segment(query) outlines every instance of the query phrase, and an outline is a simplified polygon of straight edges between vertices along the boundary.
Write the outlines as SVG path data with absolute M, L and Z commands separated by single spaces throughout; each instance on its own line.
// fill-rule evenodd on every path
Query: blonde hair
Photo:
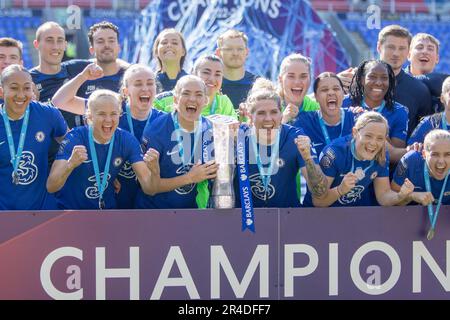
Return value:
M 191 81 L 195 81 L 200 83 L 203 90 L 204 95 L 207 96 L 207 91 L 206 86 L 204 82 L 200 77 L 193 75 L 185 75 L 178 80 L 172 92 L 174 96 L 179 97 L 180 94 L 182 89 L 185 85 L 186 83 Z
M 229 39 L 240 38 L 244 41 L 246 48 L 248 45 L 248 37 L 242 32 L 234 29 L 230 29 L 219 36 L 217 40 L 217 46 L 218 48 L 222 48 L 224 40 Z
M 282 77 L 286 72 L 288 66 L 293 62 L 299 62 L 303 63 L 308 67 L 308 71 L 309 81 L 311 81 L 311 66 L 312 60 L 308 57 L 302 55 L 302 54 L 298 53 L 294 53 L 285 57 L 282 61 L 280 66 L 279 75 L 279 82 L 278 93 L 280 97 L 284 98 L 283 89 L 281 83 L 280 77 Z
M 418 33 L 412 37 L 411 43 L 411 47 L 413 47 L 416 42 L 420 40 L 427 40 L 432 43 L 436 46 L 436 53 L 439 53 L 440 43 L 440 41 L 432 35 L 427 33 Z
M 446 140 L 450 141 L 450 132 L 446 130 L 438 129 L 434 129 L 429 132 L 425 137 L 423 146 L 425 151 L 430 151 L 431 144 L 437 140 Z
M 311 65 L 312 61 L 310 58 L 303 55 L 299 53 L 294 53 L 285 57 L 282 61 L 280 67 L 279 75 L 281 76 L 286 73 L 286 70 L 289 64 L 293 62 L 301 62 L 308 66 L 308 71 L 310 78 L 311 76 Z
M 135 73 L 143 70 L 148 72 L 152 77 L 155 81 L 156 78 L 154 73 L 152 69 L 146 65 L 140 64 L 131 64 L 126 70 L 122 78 L 121 85 L 121 89 L 122 89 L 129 86 L 128 81 L 131 76 Z
M 389 128 L 387 120 L 380 113 L 373 111 L 369 111 L 361 114 L 358 118 L 353 128 L 359 131 L 365 127 L 370 123 L 381 123 L 385 125 L 386 129 L 386 137 L 388 134 Z M 375 159 L 380 165 L 384 166 L 386 162 L 386 144 L 384 144 L 380 151 L 376 154 Z
M 441 94 L 443 95 L 448 92 L 450 91 L 450 76 L 447 76 L 442 85 L 442 92 Z
M 245 102 L 245 106 L 247 110 L 248 114 L 253 114 L 255 111 L 258 102 L 262 100 L 271 100 L 275 102 L 277 106 L 280 110 L 281 112 L 281 98 L 278 93 L 274 90 L 267 87 L 264 87 L 257 90 L 256 91 L 253 87 L 252 89 L 249 93 L 249 94 Z
M 89 124 L 90 121 L 89 118 L 93 113 L 93 109 L 100 99 L 107 98 L 111 99 L 117 103 L 119 110 L 120 113 L 121 111 L 122 97 L 117 93 L 110 90 L 104 89 L 98 89 L 93 92 L 89 97 L 87 103 L 86 118 Z

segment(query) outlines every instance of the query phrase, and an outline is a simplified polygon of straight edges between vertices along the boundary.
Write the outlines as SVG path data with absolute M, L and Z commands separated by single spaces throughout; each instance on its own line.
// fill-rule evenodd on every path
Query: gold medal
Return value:
M 428 240 L 432 240 L 434 236 L 435 233 L 434 228 L 430 228 L 430 229 L 427 234 L 427 238 Z

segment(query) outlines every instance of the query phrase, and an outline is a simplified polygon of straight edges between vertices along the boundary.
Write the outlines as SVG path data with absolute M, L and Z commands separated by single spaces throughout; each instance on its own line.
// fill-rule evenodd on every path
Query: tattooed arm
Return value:
M 323 173 L 319 165 L 315 163 L 311 155 L 311 148 L 310 150 L 311 142 L 308 136 L 298 136 L 295 140 L 298 150 L 303 158 L 306 166 L 301 169 L 304 176 L 306 180 L 313 197 L 319 199 L 325 197 L 328 190 L 328 182 L 326 177 Z

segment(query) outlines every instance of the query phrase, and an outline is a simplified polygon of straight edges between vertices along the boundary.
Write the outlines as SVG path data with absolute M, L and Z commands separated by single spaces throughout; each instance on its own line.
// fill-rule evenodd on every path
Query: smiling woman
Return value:
M 121 100 L 119 95 L 109 90 L 97 90 L 89 97 L 87 114 L 86 114 L 88 125 L 76 128 L 69 132 L 62 144 L 51 169 L 47 182 L 47 190 L 52 193 L 56 192 L 59 209 L 116 209 L 116 200 L 114 194 L 113 182 L 116 178 L 125 162 L 129 162 L 138 179 L 143 191 L 150 194 L 156 191 L 157 178 L 151 176 L 149 169 L 144 162 L 137 139 L 130 133 L 118 128 L 119 119 L 121 112 Z M 155 150 L 150 149 L 144 158 L 151 159 L 158 156 Z
M 159 117 L 152 123 L 146 125 L 142 138 L 143 149 L 154 148 L 159 152 L 160 156 L 155 172 L 159 172 L 161 179 L 160 189 L 157 191 L 162 193 L 149 197 L 139 191 L 136 201 L 136 208 L 205 208 L 209 199 L 209 190 L 208 179 L 215 178 L 218 167 L 212 160 L 212 126 L 209 120 L 200 115 L 208 100 L 206 86 L 202 79 L 196 76 L 189 75 L 180 78 L 174 89 L 174 111 Z
M 350 91 L 350 95 L 343 100 L 343 107 L 351 107 L 357 111 L 374 111 L 378 112 L 386 118 L 389 126 L 388 139 L 388 146 L 391 162 L 396 163 L 406 151 L 405 147 L 408 128 L 408 109 L 404 106 L 394 101 L 394 95 L 396 83 L 395 76 L 391 66 L 385 62 L 378 60 L 368 60 L 361 63 L 358 67 L 351 84 Z
M 317 163 L 317 157 L 311 146 L 310 140 L 304 133 L 302 129 L 293 127 L 282 123 L 281 98 L 275 90 L 271 90 L 269 85 L 264 88 L 257 90 L 252 89 L 245 103 L 250 122 L 248 127 L 244 123 L 241 127 L 238 137 L 238 171 L 234 184 L 236 195 L 240 195 L 237 199 L 237 206 L 247 207 L 248 202 L 248 190 L 251 190 L 250 197 L 254 207 L 299 207 L 300 203 L 296 195 L 296 174 L 300 169 L 314 197 L 321 197 L 325 195 L 326 187 L 326 179 Z M 262 82 L 258 81 L 257 85 Z
M 342 103 L 344 95 L 343 90 L 343 86 L 336 74 L 328 72 L 320 74 L 315 80 L 313 86 L 316 100 L 320 103 L 320 110 L 312 112 L 301 112 L 298 117 L 297 125 L 302 128 L 311 139 L 312 145 L 319 155 L 324 147 L 329 144 L 335 139 L 350 134 L 354 123 L 354 114 L 346 108 L 342 108 Z
M 304 205 L 325 207 L 330 206 L 364 206 L 381 205 L 388 206 L 400 204 L 415 188 L 407 178 L 398 193 L 391 190 L 389 182 L 389 161 L 386 149 L 386 140 L 388 128 L 386 119 L 377 112 L 369 111 L 362 114 L 356 122 L 352 130 L 352 134 L 335 140 L 322 151 L 320 165 L 328 180 L 328 191 L 326 197 L 318 199 L 311 198 L 309 191 L 305 197 Z
M 44 186 L 48 170 L 48 153 L 52 137 L 61 142 L 67 130 L 67 126 L 61 114 L 56 108 L 33 101 L 32 82 L 30 73 L 20 65 L 10 65 L 1 73 L 1 80 L 2 86 L 0 90 L 4 98 L 4 103 L 1 107 L 0 112 L 2 119 L 0 123 L 0 183 L 3 190 L 0 194 L 0 210 L 28 210 L 53 209 L 44 207 L 44 202 L 47 196 Z
M 183 76 L 188 74 L 183 69 L 183 65 L 185 60 L 187 51 L 185 41 L 183 35 L 178 31 L 172 28 L 168 28 L 161 31 L 155 40 L 153 47 L 153 56 L 157 63 L 157 79 L 162 86 L 161 91 L 167 91 L 172 90 L 179 79 Z

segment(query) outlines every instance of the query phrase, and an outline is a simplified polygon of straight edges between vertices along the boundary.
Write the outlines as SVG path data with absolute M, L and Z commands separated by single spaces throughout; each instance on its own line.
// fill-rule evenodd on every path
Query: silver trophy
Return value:
M 234 140 L 235 136 L 232 129 L 233 127 L 237 127 L 239 123 L 235 118 L 228 116 L 217 114 L 206 117 L 213 123 L 213 128 L 215 162 L 219 165 L 216 179 L 214 180 L 211 198 L 212 207 L 226 209 L 234 207 L 235 199 L 233 184 L 235 166 L 234 155 Z

